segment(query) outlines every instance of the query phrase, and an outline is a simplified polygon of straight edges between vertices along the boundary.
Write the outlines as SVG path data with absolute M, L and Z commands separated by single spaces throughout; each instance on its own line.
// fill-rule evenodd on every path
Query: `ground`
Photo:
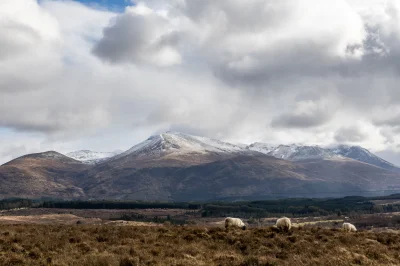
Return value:
M 346 233 L 340 230 L 315 227 L 296 228 L 288 233 L 281 233 L 270 227 L 266 228 L 255 228 L 248 230 L 226 230 L 220 227 L 176 226 L 165 225 L 159 226 L 120 226 L 99 224 L 83 225 L 26 225 L 0 225 L 0 265 L 119 265 L 123 266 L 132 265 L 292 265 L 332 265 L 337 266 L 346 265 L 400 265 L 400 235 L 398 231 L 386 232 L 363 231 L 355 233 Z
M 307 217 L 292 219 L 294 226 L 290 233 L 283 233 L 272 227 L 278 217 L 248 220 L 249 230 L 224 230 L 224 217 L 216 218 L 201 218 L 198 213 L 189 210 L 169 209 L 123 210 L 84 210 L 62 209 L 19 209 L 0 212 L 0 265 L 115 265 L 119 266 L 140 265 L 287 265 L 295 266 L 312 265 L 400 265 L 400 237 L 398 213 L 391 213 L 375 215 L 360 215 L 353 217 Z M 186 220 L 190 225 L 173 225 L 168 222 L 159 223 L 138 221 L 121 221 L 118 217 L 137 214 L 149 217 L 169 217 L 173 219 Z M 342 222 L 349 220 L 360 225 L 358 233 L 346 233 L 340 229 Z

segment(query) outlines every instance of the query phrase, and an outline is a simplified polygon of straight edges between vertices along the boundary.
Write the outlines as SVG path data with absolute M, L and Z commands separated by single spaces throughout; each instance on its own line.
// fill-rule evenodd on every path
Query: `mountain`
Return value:
M 278 158 L 294 161 L 305 160 L 328 159 L 330 160 L 335 159 L 350 159 L 373 165 L 382 168 L 390 170 L 400 170 L 396 166 L 375 155 L 366 149 L 359 146 L 338 145 L 337 147 L 331 148 L 324 148 L 317 146 L 310 146 L 293 144 L 289 145 L 280 145 L 276 146 L 257 142 L 247 146 L 247 149 L 260 152 Z
M 94 164 L 86 164 L 55 152 L 49 152 L 27 155 L 0 166 L 0 197 L 43 197 L 101 199 L 180 201 L 197 201 L 233 199 L 261 199 L 283 197 L 335 197 L 351 195 L 376 195 L 400 192 L 400 173 L 374 164 L 378 161 L 372 161 L 373 155 L 369 154 L 370 161 L 357 161 L 366 159 L 359 154 L 367 150 L 360 150 L 358 154 L 337 149 L 324 149 L 317 146 L 283 145 L 274 146 L 258 143 L 246 147 L 232 144 L 213 139 L 174 132 L 166 132 L 152 136 L 124 152 Z
M 328 149 L 331 152 L 338 155 L 349 158 L 366 163 L 380 167 L 385 169 L 394 170 L 398 169 L 396 166 L 389 162 L 375 155 L 366 149 L 359 146 L 340 145 L 334 148 Z
M 82 150 L 78 151 L 72 152 L 66 154 L 66 156 L 67 156 L 78 161 L 88 164 L 94 164 L 99 163 L 99 162 L 117 155 L 121 153 L 123 151 L 105 152 L 99 152 L 87 150 Z
M 100 199 L 107 198 L 133 200 L 170 200 L 174 201 L 234 199 L 249 198 L 315 196 L 339 196 L 361 194 L 368 190 L 384 190 L 395 187 L 400 189 L 400 175 L 396 173 L 368 164 L 345 158 L 318 147 L 303 147 L 279 146 L 272 150 L 275 156 L 281 152 L 291 160 L 285 160 L 262 153 L 260 145 L 254 145 L 254 150 L 211 139 L 172 132 L 167 132 L 159 135 L 155 135 L 125 152 L 99 164 L 86 171 L 79 177 L 80 185 L 88 197 Z
M 75 185 L 75 175 L 89 168 L 87 165 L 56 152 L 50 151 L 41 153 L 31 154 L 20 157 L 0 166 L 0 197 L 22 197 L 35 198 L 39 197 L 70 198 L 75 198 L 84 197 L 84 191 Z
M 162 164 L 166 166 L 181 166 L 194 165 L 224 159 L 235 155 L 244 154 L 250 155 L 256 153 L 239 146 L 213 139 L 185 134 L 177 132 L 168 131 L 167 132 L 151 136 L 146 140 L 134 146 L 128 150 L 110 159 L 108 163 L 112 165 L 127 166 L 144 167 L 148 165 L 158 165 Z
M 145 141 L 134 146 L 130 149 L 116 157 L 121 157 L 132 154 L 141 154 L 146 156 L 168 154 L 168 153 L 185 154 L 196 153 L 200 154 L 213 153 L 237 153 L 246 152 L 246 150 L 240 146 L 228 143 L 213 139 L 185 134 L 177 132 L 168 131 L 164 133 L 151 136 Z
M 288 160 L 299 160 L 322 159 L 339 159 L 344 158 L 339 154 L 337 154 L 329 150 L 322 148 L 318 146 L 304 146 L 295 144 L 287 145 L 281 145 L 275 146 L 257 142 L 246 147 L 250 150 L 257 151 L 274 157 L 283 159 Z

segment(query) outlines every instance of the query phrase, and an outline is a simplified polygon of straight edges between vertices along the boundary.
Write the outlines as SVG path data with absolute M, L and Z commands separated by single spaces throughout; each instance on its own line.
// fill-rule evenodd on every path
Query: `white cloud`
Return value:
M 1 138 L 14 142 L 10 147 L 0 141 L 0 151 L 9 151 L 12 147 L 21 152 L 25 146 L 27 152 L 49 149 L 65 152 L 81 148 L 107 151 L 131 146 L 154 132 L 171 128 L 236 142 L 262 141 L 276 143 L 304 142 L 324 145 L 346 139 L 376 151 L 388 149 L 399 143 L 397 110 L 400 110 L 400 94 L 398 89 L 400 66 L 400 29 L 399 4 L 395 1 L 382 2 L 332 1 L 275 1 L 255 0 L 187 1 L 183 0 L 163 1 L 159 0 L 143 1 L 119 14 L 86 6 L 73 1 L 50 1 L 0 1 L 0 127 L 12 128 L 19 138 L 10 138 L 11 133 L 0 133 Z M 10 158 L 2 153 L 3 161 Z

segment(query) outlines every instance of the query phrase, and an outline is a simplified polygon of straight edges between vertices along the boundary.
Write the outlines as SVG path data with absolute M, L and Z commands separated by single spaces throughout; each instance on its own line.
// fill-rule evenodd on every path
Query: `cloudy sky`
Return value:
M 218 0 L 168 0 L 129 1 L 125 0 L 74 1 L 48 0 L 0 0 L 0 164 L 22 154 L 50 150 L 56 150 L 64 153 L 81 149 L 108 151 L 128 148 L 156 132 L 172 130 L 240 143 L 265 142 L 276 144 L 297 143 L 328 145 L 343 143 L 361 145 L 400 165 L 400 0 L 339 0 L 335 1 L 307 0 Z

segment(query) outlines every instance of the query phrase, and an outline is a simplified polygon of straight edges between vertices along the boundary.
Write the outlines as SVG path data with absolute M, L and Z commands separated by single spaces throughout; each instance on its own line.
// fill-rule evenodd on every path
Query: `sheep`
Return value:
M 238 227 L 244 230 L 246 230 L 246 226 L 244 222 L 241 219 L 237 218 L 227 217 L 225 220 L 225 228 L 228 229 L 230 227 Z
M 345 224 L 344 222 L 342 227 L 345 231 L 350 232 L 356 232 L 357 230 L 355 226 L 353 224 L 349 223 L 346 222 Z
M 291 224 L 291 223 L 290 219 L 286 217 L 281 217 L 283 218 L 279 218 L 276 222 L 276 226 L 279 230 L 284 231 L 288 231 L 290 230 L 292 225 Z

